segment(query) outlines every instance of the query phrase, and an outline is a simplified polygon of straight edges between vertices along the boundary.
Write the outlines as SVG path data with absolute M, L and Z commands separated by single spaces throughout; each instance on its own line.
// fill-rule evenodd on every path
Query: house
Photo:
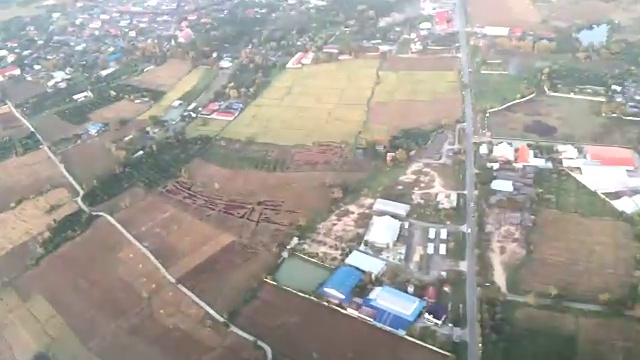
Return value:
M 351 266 L 360 270 L 366 273 L 370 273 L 377 276 L 383 273 L 386 268 L 387 263 L 383 260 L 369 254 L 356 250 L 355 249 L 345 260 L 345 264 Z
M 493 147 L 492 156 L 500 160 L 509 161 L 514 161 L 515 159 L 515 152 L 512 146 L 505 142 L 503 142 Z
M 374 201 L 373 208 L 373 212 L 384 215 L 388 215 L 393 216 L 400 218 L 406 218 L 410 210 L 411 206 L 407 204 L 397 202 L 383 199 L 380 198 Z
M 426 305 L 426 301 L 388 286 L 374 288 L 370 294 L 363 300 L 363 307 L 372 310 L 372 319 L 374 323 L 402 334 L 405 334 L 408 329 L 417 319 L 421 314 Z
M 351 301 L 353 290 L 360 281 L 364 279 L 364 273 L 354 267 L 348 266 L 341 266 L 318 288 L 318 293 L 324 296 L 329 301 L 334 303 L 347 304 Z
M 21 71 L 19 67 L 15 66 L 9 66 L 2 69 L 0 69 L 0 81 L 6 80 L 8 78 L 13 76 L 17 76 L 21 74 Z
M 87 133 L 91 135 L 91 136 L 95 136 L 104 131 L 108 130 L 108 124 L 102 123 L 92 123 L 87 126 Z
M 531 151 L 528 146 L 525 144 L 518 148 L 517 156 L 516 157 L 516 161 L 519 163 L 529 163 L 530 157 L 532 157 L 531 155 Z
M 72 96 L 73 100 L 80 102 L 86 99 L 88 99 L 93 98 L 93 94 L 89 90 L 82 92 Z
M 492 190 L 506 192 L 513 192 L 514 190 L 513 181 L 496 179 L 497 180 L 493 180 L 490 186 Z
M 383 248 L 381 249 L 391 248 L 398 238 L 401 230 L 402 222 L 393 218 L 393 217 L 386 215 L 384 216 L 374 216 L 365 235 L 364 240 L 368 247 Z
M 635 156 L 636 154 L 630 149 L 606 146 L 586 146 L 585 149 L 587 160 L 597 163 L 602 166 L 610 166 L 623 167 L 632 170 L 637 167 Z
M 579 151 L 573 146 L 569 144 L 560 144 L 556 146 L 556 151 L 558 152 L 561 159 L 577 159 L 579 155 Z

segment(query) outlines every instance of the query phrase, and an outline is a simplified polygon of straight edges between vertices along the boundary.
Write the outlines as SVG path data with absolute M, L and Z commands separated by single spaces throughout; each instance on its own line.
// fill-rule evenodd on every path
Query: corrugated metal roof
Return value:
M 375 211 L 383 212 L 404 217 L 408 215 L 411 207 L 410 205 L 388 200 L 379 198 L 374 202 L 373 209 Z
M 382 247 L 390 246 L 397 240 L 400 232 L 401 225 L 401 221 L 395 219 L 390 216 L 384 215 L 386 216 L 374 216 L 371 222 L 368 230 L 364 238 L 367 241 L 371 244 L 377 246 L 384 246 Z
M 370 306 L 372 306 L 411 321 L 415 320 L 426 304 L 424 300 L 387 286 L 383 286 L 374 289 L 367 298 Z
M 343 266 L 338 268 L 320 288 L 319 291 L 326 296 L 340 299 L 341 300 L 348 300 L 354 287 L 364 278 L 364 273 L 353 267 L 349 266 Z
M 386 266 L 386 261 L 360 251 L 354 250 L 345 260 L 345 264 L 350 265 L 356 268 L 366 272 L 370 272 L 376 275 L 378 275 L 383 272 Z

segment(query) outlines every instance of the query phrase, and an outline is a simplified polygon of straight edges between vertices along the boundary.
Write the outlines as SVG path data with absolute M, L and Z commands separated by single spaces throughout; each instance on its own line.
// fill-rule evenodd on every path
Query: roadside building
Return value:
M 355 249 L 345 260 L 345 264 L 349 265 L 362 271 L 370 273 L 377 276 L 383 273 L 386 268 L 387 263 L 383 260 L 369 254 L 356 250 Z
M 499 160 L 508 161 L 515 161 L 515 152 L 513 147 L 509 143 L 503 142 L 493 147 L 492 156 L 493 157 Z
M 393 217 L 386 215 L 384 216 L 374 216 L 365 235 L 364 240 L 368 247 L 380 248 L 382 249 L 391 248 L 397 240 L 401 230 L 402 222 L 393 218 Z
M 637 165 L 634 152 L 630 149 L 606 146 L 586 146 L 585 149 L 589 161 L 597 163 L 602 166 L 613 166 L 626 168 L 630 170 L 635 169 Z
M 408 216 L 411 206 L 407 204 L 397 202 L 379 198 L 374 202 L 373 207 L 373 212 L 383 215 L 387 215 L 394 216 L 400 218 L 405 218 Z
M 354 267 L 348 266 L 341 266 L 319 287 L 318 292 L 325 297 L 328 301 L 346 305 L 351 301 L 353 289 L 364 277 L 364 273 Z
M 371 310 L 372 319 L 375 323 L 400 333 L 404 334 L 417 319 L 426 305 L 426 301 L 388 286 L 376 287 L 363 301 L 363 306 Z
M 0 70 L 0 81 L 2 81 L 13 76 L 17 76 L 21 74 L 21 71 L 19 67 L 15 66 L 8 66 L 8 67 L 1 69 Z

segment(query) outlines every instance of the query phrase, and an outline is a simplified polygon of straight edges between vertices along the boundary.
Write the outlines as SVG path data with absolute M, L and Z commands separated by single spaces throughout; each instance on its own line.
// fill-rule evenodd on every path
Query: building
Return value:
M 387 215 L 383 216 L 374 216 L 365 235 L 364 240 L 368 247 L 383 248 L 391 248 L 398 238 L 401 230 L 402 222 L 393 218 L 393 217 Z
M 514 188 L 513 181 L 507 180 L 495 179 L 497 180 L 493 180 L 490 186 L 492 190 L 504 192 L 513 192 Z
M 371 273 L 377 276 L 383 273 L 386 268 L 387 263 L 383 260 L 369 254 L 356 250 L 355 249 L 345 260 L 345 264 L 349 265 L 362 271 Z
M 104 123 L 92 123 L 87 126 L 87 133 L 91 135 L 91 136 L 95 136 L 104 131 L 108 130 L 108 125 Z
M 602 166 L 608 166 L 623 167 L 631 170 L 636 168 L 636 161 L 634 152 L 631 149 L 605 146 L 586 146 L 585 151 L 587 154 L 587 160 L 597 163 Z
M 393 201 L 378 198 L 373 205 L 373 211 L 380 214 L 394 216 L 400 218 L 406 218 L 408 215 L 411 207 L 410 205 Z
M 531 155 L 531 151 L 528 146 L 525 144 L 518 148 L 517 154 L 516 158 L 518 163 L 529 163 L 530 158 L 532 157 Z
M 318 290 L 318 292 L 325 297 L 331 302 L 344 304 L 348 304 L 351 300 L 352 296 L 352 292 L 355 287 L 364 277 L 364 273 L 354 267 L 348 266 L 341 266 L 322 284 Z
M 21 71 L 19 67 L 15 66 L 8 66 L 8 67 L 1 69 L 0 70 L 0 81 L 6 80 L 8 78 L 14 76 L 20 75 Z
M 376 323 L 400 333 L 404 334 L 420 315 L 427 303 L 423 300 L 388 286 L 376 287 L 363 301 L 363 307 L 371 310 L 372 320 Z
M 513 161 L 515 160 L 515 152 L 512 146 L 505 142 L 503 142 L 493 147 L 492 156 L 492 157 L 496 158 L 500 160 Z

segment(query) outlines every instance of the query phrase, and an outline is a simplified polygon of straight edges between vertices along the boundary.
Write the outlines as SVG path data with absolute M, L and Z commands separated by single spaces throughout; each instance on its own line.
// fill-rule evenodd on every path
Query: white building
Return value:
M 493 157 L 504 160 L 513 161 L 515 160 L 515 151 L 513 147 L 509 144 L 505 142 L 503 142 L 493 147 L 492 156 Z
M 384 216 L 374 216 L 365 235 L 364 240 L 368 245 L 368 247 L 380 248 L 384 249 L 387 248 L 391 248 L 398 239 L 401 230 L 402 222 L 393 218 L 393 217 L 386 215 Z
M 409 212 L 411 207 L 410 205 L 388 200 L 379 198 L 374 202 L 373 207 L 373 211 L 380 214 L 395 216 L 401 218 L 406 218 Z

